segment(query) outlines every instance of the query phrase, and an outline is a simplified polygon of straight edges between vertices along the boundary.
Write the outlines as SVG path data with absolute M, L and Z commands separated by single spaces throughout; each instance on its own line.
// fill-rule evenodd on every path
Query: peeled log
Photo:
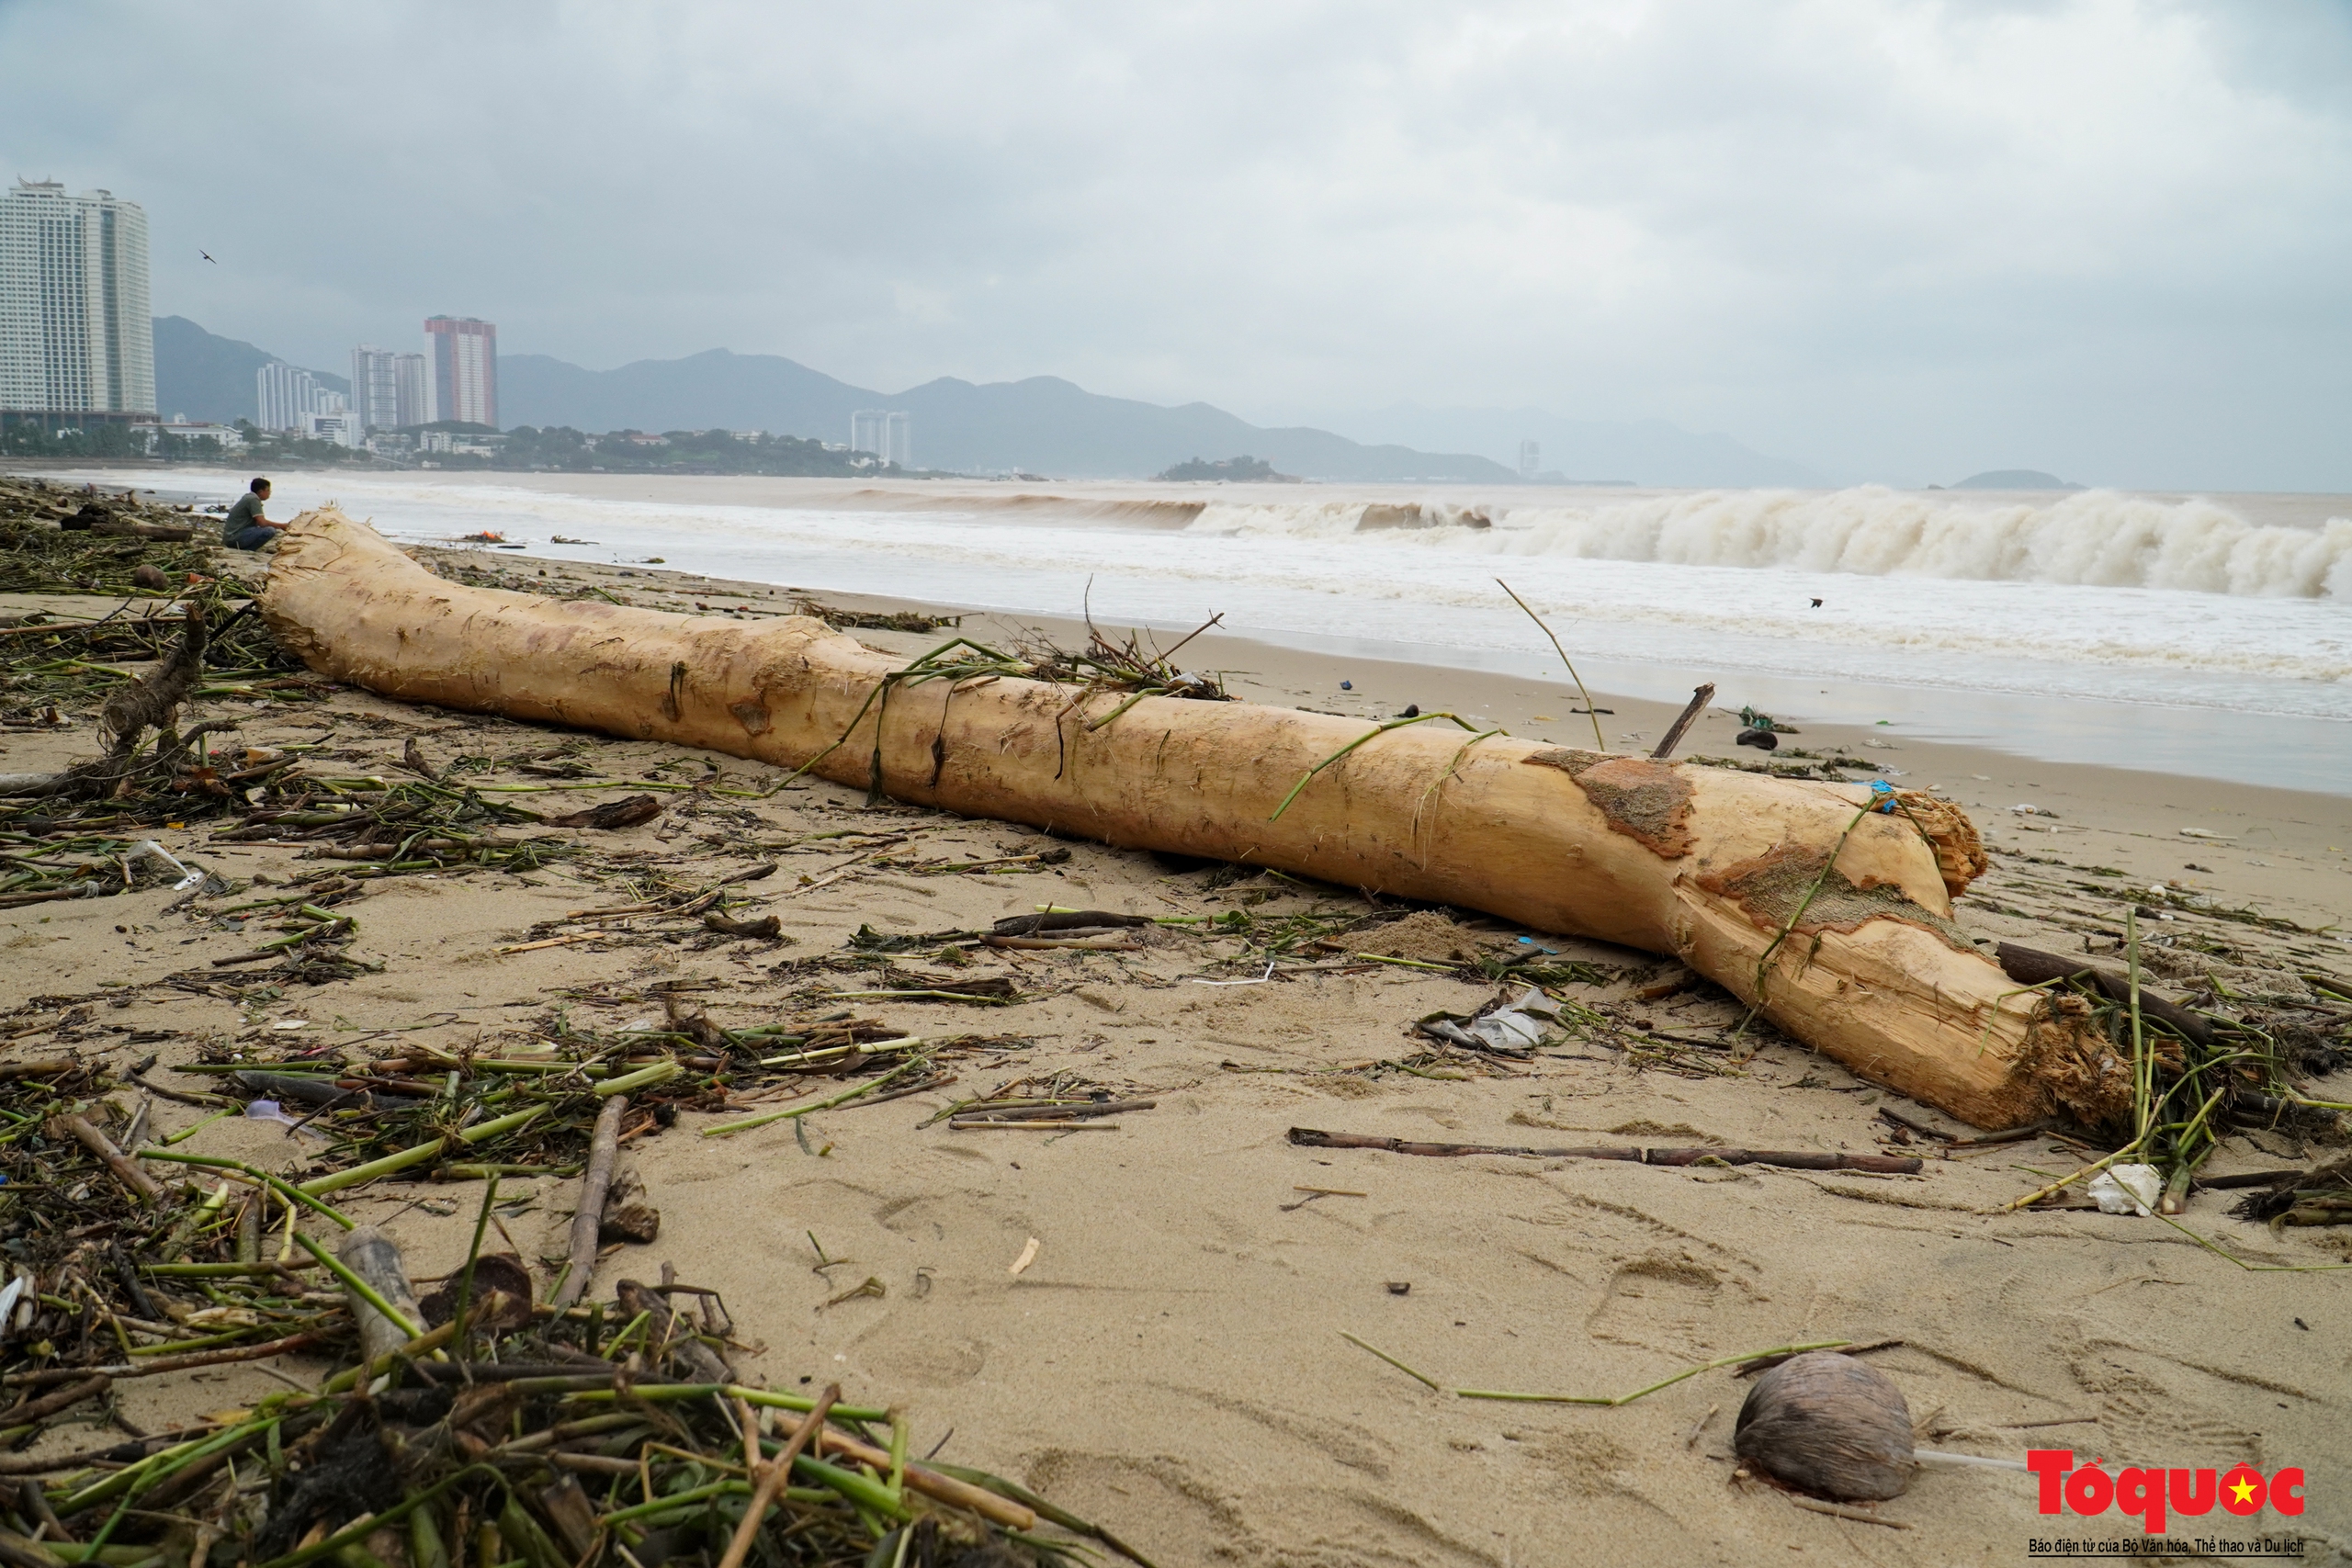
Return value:
M 330 508 L 300 516 L 281 538 L 261 605 L 278 639 L 322 674 L 403 700 L 695 746 L 794 768 L 858 728 L 814 770 L 828 779 L 967 815 L 1016 821 L 1128 846 L 1266 865 L 1347 886 L 1477 908 L 1531 926 L 1672 955 L 1752 1003 L 1779 1028 L 1860 1073 L 1981 1127 L 2008 1128 L 2061 1111 L 2096 1124 L 2129 1109 L 2132 1073 L 2091 1028 L 2086 1008 L 2021 990 L 1951 925 L 1951 900 L 1985 863 L 1973 825 L 1947 803 L 1901 791 L 1902 812 L 1860 816 L 1867 790 L 1573 750 L 1418 726 L 1380 736 L 1317 775 L 1275 821 L 1275 809 L 1305 773 L 1365 732 L 1359 721 L 1252 705 L 1147 697 L 1097 729 L 1126 696 L 1010 678 L 903 684 L 857 717 L 894 661 L 808 617 L 745 623 L 460 586 L 417 565 L 368 527 Z

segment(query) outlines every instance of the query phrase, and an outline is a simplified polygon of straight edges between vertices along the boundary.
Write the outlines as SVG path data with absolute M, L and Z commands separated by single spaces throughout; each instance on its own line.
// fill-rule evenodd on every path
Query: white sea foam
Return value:
M 1700 679 L 1805 716 L 1897 717 L 1912 734 L 1959 734 L 2057 759 L 2123 762 L 2344 793 L 2352 775 L 2352 530 L 2340 498 L 2242 498 L 2235 505 L 2090 494 L 2030 503 L 1896 495 L 1886 491 L 1639 493 L 1589 506 L 1575 497 L 1379 499 L 1330 487 L 1273 498 L 1210 494 L 1188 528 L 1085 497 L 1058 509 L 1040 496 L 941 497 L 926 509 L 714 502 L 714 486 L 692 479 L 610 479 L 594 495 L 538 483 L 419 475 L 285 474 L 277 489 L 288 513 L 336 496 L 396 538 L 441 541 L 488 528 L 539 555 L 617 563 L 659 556 L 672 570 L 1026 615 L 1092 612 L 1106 624 L 1189 627 L 1218 610 L 1228 630 L 1327 649 L 1559 677 L 1549 648 L 1494 583 L 1501 576 L 1550 620 L 1585 672 L 1621 693 L 1678 698 Z M 160 481 L 224 497 L 239 487 L 216 472 Z M 1386 507 L 1377 527 L 1360 528 L 1367 506 Z
M 2234 595 L 2352 599 L 2352 518 L 2334 517 L 2312 528 L 2255 523 L 2225 505 L 2206 500 L 2162 501 L 2096 490 L 2048 502 L 1990 502 L 1864 487 L 1837 491 L 1723 491 L 1648 494 L 1587 506 L 1519 506 L 1491 509 L 1492 527 L 1463 526 L 1433 508 L 1425 547 L 1493 555 L 1601 559 L 1690 566 L 1790 569 L 1811 572 L 2175 590 Z M 1289 504 L 1210 504 L 1190 528 L 1199 534 L 1328 541 L 1356 532 L 1366 502 L 1329 500 Z

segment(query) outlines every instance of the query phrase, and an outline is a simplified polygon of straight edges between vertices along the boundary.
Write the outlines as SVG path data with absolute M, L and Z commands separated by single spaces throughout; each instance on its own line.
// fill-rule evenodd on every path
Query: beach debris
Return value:
M 1539 1147 L 1426 1142 L 1292 1127 L 1287 1135 L 1289 1143 L 1301 1147 L 1376 1150 L 1442 1157 L 1489 1155 L 1538 1158 L 1570 1158 L 1617 1161 L 1657 1166 L 1737 1165 L 1754 1164 L 1797 1169 L 1871 1171 L 1888 1174 L 1918 1174 L 1923 1162 L 1916 1157 L 1807 1151 L 1762 1151 L 1724 1147 L 1649 1148 L 1631 1146 Z
M 1680 956 L 1789 1035 L 1965 1121 L 2005 1128 L 2065 1109 L 2089 1125 L 2112 1123 L 2130 1102 L 2106 1070 L 2115 1046 L 2084 1018 L 2018 987 L 1951 924 L 1950 899 L 1985 866 L 1976 831 L 1959 807 L 1920 792 L 1886 790 L 1888 812 L 1864 790 L 1544 746 L 1487 730 L 1440 734 L 1444 715 L 1379 723 L 1205 698 L 1168 653 L 1098 635 L 1082 652 L 996 649 L 958 636 L 912 661 L 876 652 L 804 616 L 728 623 L 598 604 L 594 633 L 612 652 L 590 676 L 552 650 L 580 634 L 571 605 L 497 596 L 435 576 L 332 508 L 298 518 L 281 539 L 261 604 L 269 626 L 319 671 L 415 701 L 582 726 L 746 756 L 933 807 L 1065 825 L 1126 845 L 1242 860 L 1333 886 L 1447 902 L 1464 898 L 1526 929 L 1585 934 Z M 1727 855 L 1769 825 L 1770 850 Z M 488 688 L 474 678 L 487 660 L 511 677 Z M 1120 946 L 1123 932 L 1070 940 Z M 934 701 L 892 701 L 920 684 Z
M 2192 1010 L 2141 984 L 2136 989 L 2132 976 L 2107 967 L 2005 941 L 1997 945 L 1995 954 L 2005 974 L 2021 985 L 2041 987 L 2058 982 L 2111 1003 L 2131 1007 L 2135 995 L 2142 1018 L 2163 1024 L 2182 1039 L 2204 1047 L 2214 1043 L 2211 1024 Z
M 1034 1263 L 1041 1248 L 1041 1241 L 1033 1235 L 1027 1238 L 1018 1256 L 1008 1269 L 1009 1276 L 1017 1278 Z
M 1559 1009 L 1539 987 L 1530 987 L 1507 1004 L 1499 998 L 1474 1016 L 1438 1011 L 1417 1020 L 1413 1028 L 1429 1038 L 1464 1048 L 1523 1058 L 1555 1035 L 1549 1021 L 1558 1017 Z
M 639 826 L 661 816 L 665 808 L 657 796 L 641 794 L 618 800 L 606 802 L 572 813 L 547 818 L 550 826 L 613 830 Z
M 648 1201 L 647 1190 L 640 1173 L 632 1166 L 624 1168 L 614 1179 L 607 1193 L 598 1231 L 600 1243 L 621 1242 L 635 1245 L 650 1245 L 659 1239 L 662 1213 Z
M 1753 747 L 1768 751 L 1775 750 L 1780 743 L 1774 730 L 1751 728 L 1739 730 L 1735 739 L 1736 745 Z
M 1366 1192 L 1357 1190 L 1346 1190 L 1298 1185 L 1292 1190 L 1305 1195 L 1293 1202 L 1278 1205 L 1279 1212 L 1289 1213 L 1297 1211 L 1325 1197 L 1340 1196 L 1360 1198 L 1369 1196 Z
M 1899 1388 L 1886 1375 L 1851 1357 L 1826 1349 L 1799 1354 L 1763 1373 L 1747 1395 L 1736 1418 L 1734 1450 L 1740 1460 L 1789 1485 L 1836 1501 L 1883 1500 L 1902 1495 L 1916 1470 L 1910 1412 Z
M 2129 1163 L 2116 1165 L 2100 1173 L 2088 1183 L 2086 1190 L 2102 1213 L 2112 1214 L 2137 1214 L 2144 1218 L 2152 1213 L 2161 1198 L 2164 1183 L 2162 1170 L 2152 1165 Z
M 774 914 L 750 919 L 737 919 L 714 909 L 703 914 L 703 924 L 706 930 L 725 936 L 773 941 L 781 936 L 781 918 Z
M 2275 1233 L 2285 1226 L 2325 1226 L 2352 1224 L 2352 1154 L 2338 1154 L 2312 1163 L 2306 1168 L 2271 1174 L 2258 1181 L 2250 1178 L 2245 1184 L 2264 1188 L 2237 1201 L 2230 1211 L 2235 1217 L 2269 1224 Z M 2217 1186 L 2217 1182 L 2208 1181 L 2199 1185 Z

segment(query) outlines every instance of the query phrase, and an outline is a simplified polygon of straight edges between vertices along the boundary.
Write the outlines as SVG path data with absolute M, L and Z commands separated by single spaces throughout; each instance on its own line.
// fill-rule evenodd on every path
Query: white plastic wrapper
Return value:
M 2103 1213 L 2120 1214 L 2132 1213 L 2146 1216 L 2154 1211 L 2162 1191 L 2162 1178 L 2157 1167 L 2141 1164 L 2126 1164 L 2113 1167 L 2091 1179 L 2087 1190 Z

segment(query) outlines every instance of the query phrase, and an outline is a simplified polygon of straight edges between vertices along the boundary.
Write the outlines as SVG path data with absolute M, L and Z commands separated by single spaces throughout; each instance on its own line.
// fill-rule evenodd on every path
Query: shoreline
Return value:
M 1540 633 L 1495 590 L 1487 570 L 1504 571 L 1562 634 L 1589 684 L 1628 696 L 1672 701 L 1701 678 L 1716 680 L 1729 706 L 1749 704 L 1799 727 L 1893 721 L 1905 732 L 2034 760 L 2352 795 L 2352 717 L 2340 674 L 2352 670 L 2352 623 L 2333 601 L 1863 570 L 1846 572 L 1549 554 L 1544 521 L 1528 524 L 1530 544 L 1447 529 L 1327 536 L 1374 498 L 1428 517 L 1595 505 L 1593 495 L 1482 492 L 1462 487 L 981 483 L 710 477 L 438 473 L 403 477 L 288 474 L 280 501 L 289 513 L 336 495 L 403 543 L 439 546 L 488 528 L 579 568 L 663 557 L 672 570 L 944 602 L 983 598 L 993 613 L 1071 618 L 1089 592 L 1099 616 L 1181 633 L 1180 618 L 1224 607 L 1241 636 L 1329 658 L 1436 665 L 1510 678 L 1558 669 Z M 1966 509 L 1982 515 L 2064 503 L 2019 496 L 1861 496 L 1813 497 L 1826 511 L 1787 525 L 1838 531 L 1858 505 Z M 1771 493 L 1648 492 L 1629 504 L 1730 508 L 1692 527 L 1776 530 Z M 2200 548 L 2211 508 L 2170 518 L 2178 548 Z M 2313 515 L 2352 510 L 2346 498 L 2279 498 Z M 1872 549 L 1905 536 L 1872 510 Z M 209 473 L 179 472 L 192 486 L 217 483 Z M 2155 547 L 2117 538 L 2102 550 Z M 2109 498 L 2127 511 L 2150 498 Z

